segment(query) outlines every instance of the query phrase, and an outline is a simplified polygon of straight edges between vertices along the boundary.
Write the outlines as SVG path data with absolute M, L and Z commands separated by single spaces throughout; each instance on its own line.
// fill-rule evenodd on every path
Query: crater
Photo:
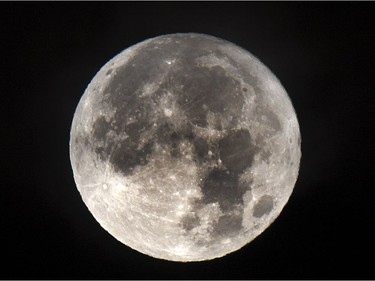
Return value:
M 253 212 L 253 216 L 259 218 L 270 213 L 273 208 L 273 197 L 269 195 L 263 195 L 258 201 L 254 207 Z

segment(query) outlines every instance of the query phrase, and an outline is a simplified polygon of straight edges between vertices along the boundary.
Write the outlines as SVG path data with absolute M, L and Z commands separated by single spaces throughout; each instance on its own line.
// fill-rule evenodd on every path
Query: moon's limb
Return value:
M 286 92 L 277 79 L 261 62 L 246 51 L 226 41 L 210 36 L 199 34 L 172 34 L 147 40 L 129 48 L 108 62 L 96 75 L 86 90 L 76 110 L 71 130 L 70 153 L 75 181 L 85 203 L 98 222 L 117 239 L 134 249 L 153 257 L 177 261 L 196 261 L 216 258 L 237 250 L 254 239 L 275 220 L 288 200 L 297 178 L 301 154 L 299 126 L 294 109 Z

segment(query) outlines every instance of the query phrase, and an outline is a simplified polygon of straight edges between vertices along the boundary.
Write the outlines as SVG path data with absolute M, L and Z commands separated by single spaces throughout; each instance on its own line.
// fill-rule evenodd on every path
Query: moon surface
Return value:
M 299 126 L 293 106 L 284 88 L 268 68 L 247 51 L 227 41 L 203 34 L 188 33 L 165 35 L 146 40 L 123 51 L 103 66 L 90 83 L 76 108 L 71 129 L 70 155 L 75 181 L 84 202 L 99 224 L 114 237 L 129 247 L 152 257 L 174 261 L 199 261 L 217 258 L 240 249 L 264 231 L 278 216 L 289 199 L 297 179 L 301 155 Z

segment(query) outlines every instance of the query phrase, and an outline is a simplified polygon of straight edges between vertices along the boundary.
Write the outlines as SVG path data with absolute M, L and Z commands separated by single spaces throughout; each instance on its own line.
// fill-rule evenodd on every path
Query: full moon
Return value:
M 210 260 L 234 252 L 247 244 L 264 231 L 278 216 L 289 199 L 297 179 L 301 154 L 301 141 L 298 121 L 292 104 L 284 88 L 268 68 L 249 52 L 227 41 L 204 34 L 187 33 L 165 35 L 146 40 L 128 48 L 113 58 L 101 68 L 88 86 L 77 107 L 73 119 L 70 138 L 70 156 L 75 182 L 84 202 L 99 224 L 115 238 L 133 249 L 150 256 L 161 259 L 184 262 Z

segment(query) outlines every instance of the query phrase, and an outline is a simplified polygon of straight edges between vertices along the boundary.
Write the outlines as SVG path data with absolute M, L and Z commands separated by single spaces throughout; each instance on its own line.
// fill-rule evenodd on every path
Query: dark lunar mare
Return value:
M 147 128 L 147 123 L 141 121 L 132 123 L 127 126 L 123 129 L 129 137 L 121 141 L 115 142 L 112 136 L 109 135 L 110 131 L 120 133 L 118 127 L 116 127 L 116 123 L 108 122 L 103 118 L 99 118 L 94 122 L 93 129 L 93 133 L 94 143 L 97 144 L 95 151 L 102 161 L 109 161 L 112 165 L 116 172 L 120 172 L 125 175 L 130 175 L 135 167 L 139 165 L 144 165 L 148 162 L 147 157 L 152 151 L 153 142 L 147 142 L 139 148 L 141 135 Z
M 190 123 L 205 127 L 207 123 L 207 111 L 229 114 L 235 120 L 244 101 L 239 82 L 227 75 L 224 69 L 218 66 L 210 68 L 197 66 L 195 62 L 196 58 L 213 53 L 221 54 L 217 47 L 218 40 L 214 38 L 208 38 L 192 37 L 188 35 L 180 36 L 176 35 L 175 40 L 164 42 L 160 39 L 150 42 L 142 47 L 128 63 L 111 72 L 113 77 L 104 92 L 103 102 L 108 103 L 115 112 L 112 120 L 106 121 L 105 117 L 100 117 L 94 122 L 93 129 L 94 143 L 101 144 L 94 150 L 102 160 L 109 160 L 116 170 L 128 176 L 136 166 L 147 164 L 148 155 L 152 152 L 152 147 L 154 142 L 173 144 L 172 155 L 178 156 L 177 146 L 178 142 L 172 138 L 180 138 L 181 131 L 177 132 L 162 130 L 166 123 L 162 120 L 158 120 L 157 127 L 162 128 L 157 131 L 156 140 L 150 140 L 139 148 L 142 134 L 151 129 L 151 113 L 155 111 L 155 104 L 165 91 L 171 91 L 177 98 L 177 102 L 184 111 Z M 147 82 L 163 81 L 161 74 L 168 73 L 167 78 L 150 97 L 141 97 L 140 92 Z M 118 135 L 124 132 L 130 137 L 116 145 L 108 135 L 111 130 Z M 204 140 L 198 138 L 194 144 L 198 153 L 202 156 L 207 150 L 207 146 Z M 190 126 L 183 133 L 183 138 L 192 139 Z M 176 64 L 171 68 L 164 61 L 176 58 Z M 130 124 L 129 118 L 133 120 Z M 206 107 L 202 107 L 203 103 Z
M 273 197 L 269 195 L 263 195 L 258 201 L 253 210 L 253 216 L 259 218 L 270 213 L 270 212 L 273 208 L 273 203 L 274 205 L 273 198 Z
M 240 89 L 239 82 L 232 78 L 227 76 L 225 71 L 222 67 L 216 66 L 211 68 L 194 66 L 186 67 L 182 73 L 176 72 L 174 76 L 175 83 L 184 86 L 178 99 L 179 106 L 184 109 L 189 120 L 195 125 L 202 127 L 207 127 L 207 113 L 209 112 L 224 114 L 231 116 L 233 121 L 236 121 L 239 117 L 244 101 L 243 95 Z M 219 127 L 218 129 L 223 129 Z
M 200 185 L 204 197 L 195 205 L 198 209 L 207 204 L 217 202 L 224 215 L 214 225 L 211 233 L 212 237 L 226 237 L 236 233 L 242 228 L 243 195 L 250 187 L 240 182 L 239 178 L 245 169 L 251 166 L 257 150 L 252 143 L 250 133 L 246 130 L 232 130 L 219 141 L 214 142 L 197 136 L 193 133 L 193 126 L 207 127 L 207 112 L 211 112 L 228 116 L 234 126 L 240 117 L 247 89 L 241 88 L 240 83 L 232 77 L 220 66 L 207 67 L 197 65 L 196 58 L 214 53 L 218 57 L 227 58 L 217 48 L 217 39 L 212 40 L 177 36 L 176 39 L 160 45 L 153 41 L 141 48 L 127 64 L 112 72 L 113 77 L 104 92 L 103 102 L 108 103 L 115 113 L 113 118 L 108 121 L 103 117 L 99 117 L 93 124 L 93 143 L 99 143 L 95 151 L 102 160 L 109 161 L 116 171 L 129 176 L 136 166 L 147 164 L 155 143 L 166 148 L 172 157 L 181 158 L 179 147 L 182 141 L 187 141 L 193 144 L 195 161 L 199 167 L 209 161 L 208 151 L 213 149 L 216 158 L 220 157 L 224 167 L 210 169 Z M 181 128 L 172 127 L 167 119 L 161 117 L 157 120 L 153 119 L 158 101 L 169 90 L 176 99 L 177 103 L 187 117 L 188 122 Z M 181 224 L 188 232 L 201 224 L 199 218 L 193 213 L 181 219 Z M 140 92 L 146 84 L 155 81 L 165 81 L 149 96 L 141 96 Z M 253 214 L 257 216 L 267 212 L 271 203 L 266 197 Z M 125 132 L 129 137 L 116 144 L 110 135 L 111 131 L 118 135 Z M 151 130 L 155 121 L 157 125 L 154 135 L 141 145 L 142 136 Z M 164 60 L 177 59 L 171 67 Z M 236 63 L 228 57 L 228 61 L 237 68 Z M 216 130 L 223 130 L 218 123 Z M 166 80 L 160 75 L 167 73 Z M 188 38 L 188 43 L 183 43 Z
M 238 233 L 242 228 L 242 221 L 244 204 L 243 200 L 243 196 L 250 188 L 250 183 L 244 183 L 240 181 L 240 176 L 246 168 L 250 167 L 253 162 L 254 156 L 258 149 L 252 145 L 250 135 L 247 130 L 234 130 L 218 142 L 219 146 L 220 156 L 224 164 L 224 168 L 213 168 L 202 182 L 201 187 L 203 197 L 199 203 L 206 204 L 218 202 L 221 210 L 225 214 L 219 218 L 218 222 L 214 224 L 211 234 L 213 238 L 227 237 Z
M 255 146 L 252 145 L 251 139 L 249 131 L 245 130 L 235 130 L 220 140 L 219 144 L 220 156 L 223 163 L 230 173 L 237 175 L 241 174 L 244 170 L 252 164 L 254 157 L 258 150 Z

